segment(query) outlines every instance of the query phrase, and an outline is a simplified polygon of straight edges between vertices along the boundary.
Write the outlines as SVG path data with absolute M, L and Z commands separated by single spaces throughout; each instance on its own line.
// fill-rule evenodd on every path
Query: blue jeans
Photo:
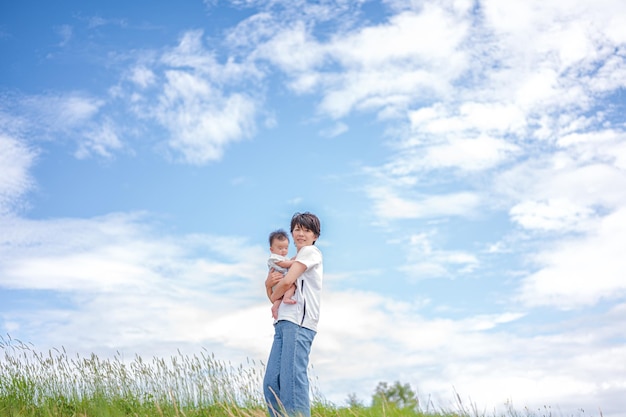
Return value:
M 280 320 L 275 325 L 275 334 L 264 378 L 264 394 L 270 417 L 278 417 L 286 414 L 290 416 L 301 415 L 306 417 L 310 416 L 309 382 L 307 372 L 310 350 L 316 332 L 285 320 Z

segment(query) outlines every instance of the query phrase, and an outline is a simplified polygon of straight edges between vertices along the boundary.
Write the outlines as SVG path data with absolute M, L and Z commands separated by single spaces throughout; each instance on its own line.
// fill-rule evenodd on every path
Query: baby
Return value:
M 268 267 L 285 274 L 294 261 L 287 258 L 289 246 L 289 239 L 287 233 L 281 229 L 273 232 L 269 235 L 270 251 L 270 256 L 268 260 Z M 296 304 L 296 301 L 291 298 L 295 293 L 296 287 L 294 283 L 285 293 L 282 299 L 279 299 L 273 303 L 271 310 L 273 318 L 277 320 L 278 314 L 278 309 L 281 302 L 285 302 L 287 304 Z

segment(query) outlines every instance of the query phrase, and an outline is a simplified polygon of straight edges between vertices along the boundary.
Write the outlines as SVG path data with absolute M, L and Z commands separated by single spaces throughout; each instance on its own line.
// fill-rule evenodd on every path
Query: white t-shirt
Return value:
M 307 268 L 297 280 L 297 289 L 296 293 L 292 299 L 296 300 L 296 304 L 289 304 L 281 303 L 278 312 L 278 317 L 276 321 L 283 320 L 287 320 L 306 328 L 317 331 L 317 325 L 319 320 L 323 272 L 323 258 L 321 252 L 315 245 L 301 247 L 296 256 L 295 261 L 302 263 Z

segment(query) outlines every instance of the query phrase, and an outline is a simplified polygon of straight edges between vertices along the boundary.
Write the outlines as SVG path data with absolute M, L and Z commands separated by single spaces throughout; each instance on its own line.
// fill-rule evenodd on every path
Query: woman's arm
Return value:
M 284 277 L 284 274 L 280 272 L 276 271 L 273 268 L 269 270 L 267 278 L 265 282 L 266 289 L 266 293 L 269 299 L 271 300 L 271 296 L 273 291 L 272 288 L 273 287 Z
M 290 286 L 294 284 L 296 281 L 307 269 L 305 265 L 297 261 L 295 261 L 285 276 L 276 283 L 273 291 L 269 288 L 268 294 L 271 301 L 273 302 L 281 298 Z M 269 276 L 266 282 L 266 287 L 269 280 Z

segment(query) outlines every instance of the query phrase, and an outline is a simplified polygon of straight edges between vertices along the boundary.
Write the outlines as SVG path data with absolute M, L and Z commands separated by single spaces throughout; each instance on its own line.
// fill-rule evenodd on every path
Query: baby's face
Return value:
M 275 239 L 271 246 L 270 247 L 270 252 L 276 254 L 283 256 L 287 256 L 289 247 L 289 243 L 288 240 L 282 240 Z

